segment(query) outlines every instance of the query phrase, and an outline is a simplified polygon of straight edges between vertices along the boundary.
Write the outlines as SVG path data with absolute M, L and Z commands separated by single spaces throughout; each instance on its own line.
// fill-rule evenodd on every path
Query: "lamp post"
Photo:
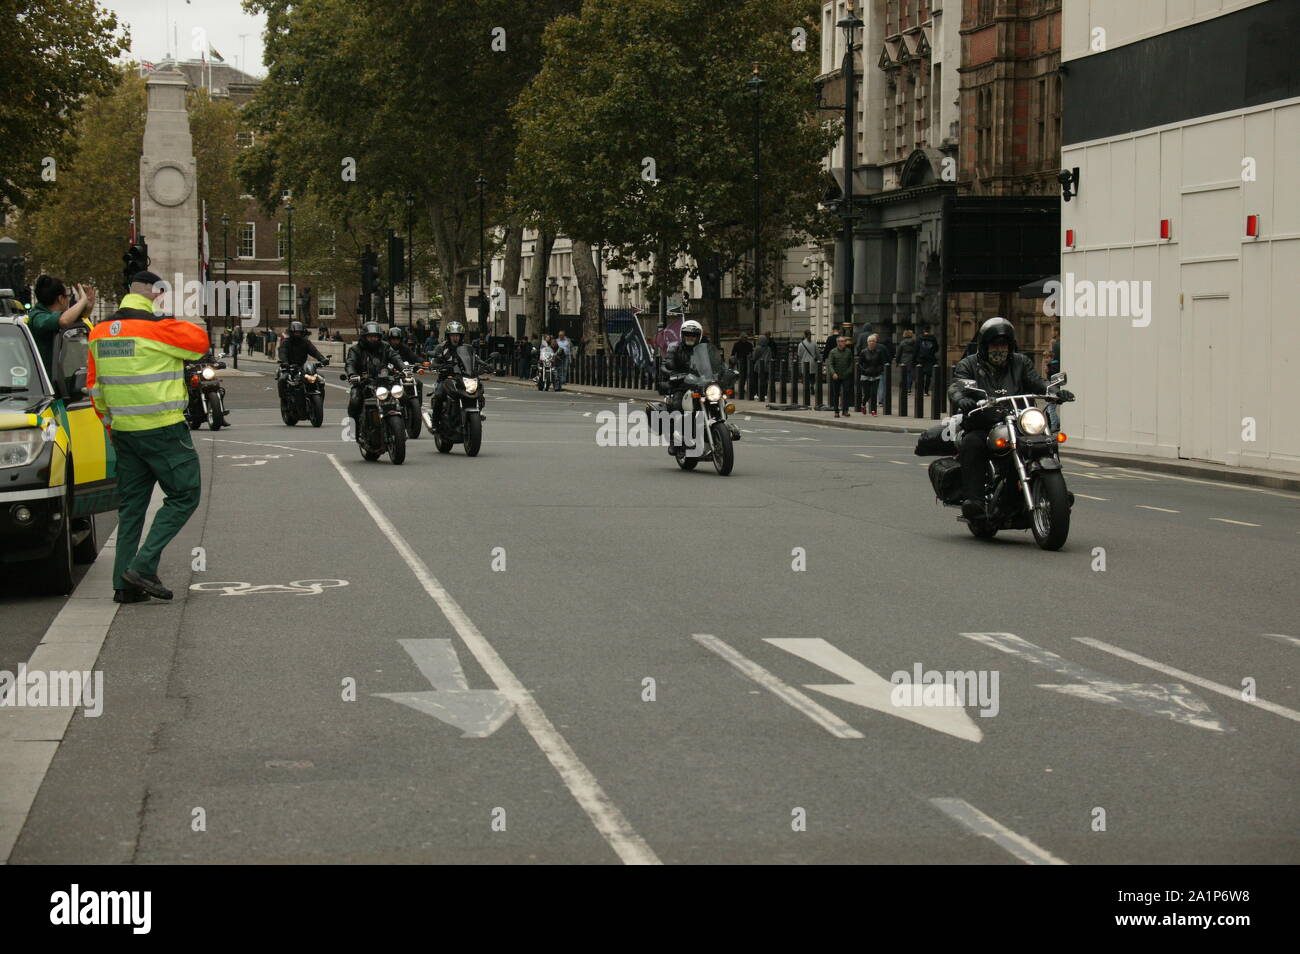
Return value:
M 412 242 L 413 226 L 413 215 L 415 198 L 412 193 L 408 192 L 405 197 L 407 216 L 407 258 L 408 328 L 413 328 L 413 246 Z
M 845 101 L 844 177 L 841 213 L 844 219 L 844 238 L 843 272 L 841 283 L 844 310 L 843 322 L 854 328 L 852 308 L 854 259 L 853 241 L 854 237 L 853 220 L 853 166 L 856 158 L 855 107 L 856 86 L 854 56 L 854 37 L 856 30 L 864 24 L 855 14 L 853 0 L 848 0 L 845 17 L 836 24 L 845 32 L 845 52 L 841 71 L 845 82 Z
M 477 179 L 480 233 L 480 249 L 478 275 L 478 308 L 479 332 L 481 337 L 486 339 L 486 307 L 484 270 L 485 246 L 485 193 L 486 179 L 480 174 Z
M 230 314 L 230 302 L 228 296 L 228 265 L 229 261 L 228 248 L 228 228 L 230 220 L 229 214 L 224 214 L 220 217 L 223 228 L 223 286 L 222 297 L 223 308 L 228 318 Z M 232 359 L 234 368 L 238 370 L 238 350 L 232 347 Z M 232 323 L 232 339 L 234 330 Z
M 760 151 L 761 139 L 761 91 L 765 81 L 761 78 L 758 64 L 755 62 L 751 76 L 745 85 L 754 93 L 754 169 L 753 173 L 754 187 L 754 287 L 753 310 L 753 332 L 756 337 L 759 333 L 762 274 L 761 257 L 761 155 Z
M 290 288 L 291 302 L 291 308 L 293 319 L 297 319 L 297 297 L 293 282 L 293 206 L 291 201 L 286 201 L 285 206 L 288 221 L 287 226 L 288 235 L 287 248 L 287 258 L 288 284 Z

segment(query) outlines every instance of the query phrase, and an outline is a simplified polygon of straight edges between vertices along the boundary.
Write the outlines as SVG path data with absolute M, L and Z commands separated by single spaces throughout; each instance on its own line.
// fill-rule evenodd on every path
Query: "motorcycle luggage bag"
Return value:
M 943 434 L 945 425 L 941 423 L 924 431 L 918 438 L 914 453 L 918 456 L 927 456 L 950 455 L 956 454 L 958 448 L 954 442 L 944 439 Z
M 953 504 L 960 503 L 962 498 L 961 471 L 961 466 L 959 461 L 951 457 L 943 457 L 932 461 L 928 468 L 928 473 L 936 496 L 945 504 Z

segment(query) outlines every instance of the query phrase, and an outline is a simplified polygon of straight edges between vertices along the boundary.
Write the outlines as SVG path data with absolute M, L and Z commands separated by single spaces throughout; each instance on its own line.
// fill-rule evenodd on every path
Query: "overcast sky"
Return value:
M 256 76 L 265 76 L 265 70 L 262 64 L 262 34 L 266 17 L 248 15 L 242 9 L 240 0 L 98 0 L 100 5 L 114 13 L 129 26 L 131 35 L 131 55 L 133 59 L 158 62 L 170 51 L 178 60 L 199 59 L 195 29 L 205 31 L 209 43 L 228 63 Z

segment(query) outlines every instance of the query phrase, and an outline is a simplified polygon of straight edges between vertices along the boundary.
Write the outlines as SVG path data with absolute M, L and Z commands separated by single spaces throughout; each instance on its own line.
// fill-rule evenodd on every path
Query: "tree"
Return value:
M 765 290 L 778 287 L 781 254 L 810 235 L 824 235 L 833 225 L 817 206 L 825 183 L 821 164 L 837 133 L 816 115 L 813 81 L 819 69 L 816 36 L 820 4 L 809 0 L 743 0 L 725 5 L 710 0 L 588 0 L 579 15 L 557 18 L 545 32 L 543 68 L 514 106 L 521 135 L 511 182 L 518 201 L 543 226 L 591 244 L 603 240 L 612 246 L 611 267 L 622 268 L 654 258 L 656 266 L 650 294 L 671 293 L 716 254 L 724 271 L 736 270 L 753 248 L 753 188 L 754 94 L 744 85 L 756 63 L 761 67 L 762 215 Z M 737 273 L 741 290 L 753 286 L 752 261 Z M 793 49 L 792 30 L 807 30 L 807 51 Z
M 128 33 L 113 14 L 103 10 L 92 0 L 0 0 L 0 89 L 4 100 L 0 123 L 0 204 L 24 210 L 34 195 L 48 190 L 65 168 L 80 142 L 66 133 L 80 111 L 90 98 L 107 95 L 118 84 L 119 70 L 112 60 L 129 49 Z
M 507 173 L 513 157 L 515 133 L 508 109 L 540 63 L 541 31 L 556 10 L 575 8 L 577 0 L 539 0 L 522 5 L 510 0 L 413 0 L 401 5 L 378 0 L 323 0 L 307 5 L 281 0 L 250 0 L 250 6 L 267 14 L 265 53 L 269 75 L 247 110 L 259 138 L 241 161 L 241 177 L 268 204 L 287 186 L 298 196 L 316 194 L 324 207 L 339 215 L 369 201 L 399 209 L 405 193 L 413 193 L 438 265 L 437 274 L 446 318 L 464 321 L 467 268 L 472 270 L 478 258 L 477 177 L 486 177 L 487 223 L 502 221 Z

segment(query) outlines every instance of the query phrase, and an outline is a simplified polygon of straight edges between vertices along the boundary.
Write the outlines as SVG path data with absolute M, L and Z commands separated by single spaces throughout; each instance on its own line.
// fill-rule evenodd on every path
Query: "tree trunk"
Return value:
M 539 231 L 534 243 L 535 247 L 530 270 L 526 333 L 530 336 L 540 336 L 546 328 L 547 294 L 546 282 L 549 272 L 549 259 L 556 237 L 553 233 Z
M 573 267 L 580 293 L 583 324 L 581 335 L 587 343 L 587 353 L 594 353 L 594 346 L 604 331 L 602 317 L 599 276 L 594 260 L 592 247 L 589 243 L 579 240 L 572 240 L 572 255 Z
M 518 295 L 522 268 L 523 227 L 518 217 L 511 219 L 507 227 L 504 261 L 504 270 L 502 282 L 507 299 Z M 509 333 L 513 335 L 513 328 L 509 328 Z
M 466 239 L 458 225 L 460 220 L 450 210 L 438 205 L 430 204 L 429 215 L 434 242 L 434 250 L 438 265 L 439 281 L 442 292 L 442 330 L 451 321 L 465 322 L 465 292 L 467 285 L 467 275 L 461 270 L 465 260 L 464 252 Z

